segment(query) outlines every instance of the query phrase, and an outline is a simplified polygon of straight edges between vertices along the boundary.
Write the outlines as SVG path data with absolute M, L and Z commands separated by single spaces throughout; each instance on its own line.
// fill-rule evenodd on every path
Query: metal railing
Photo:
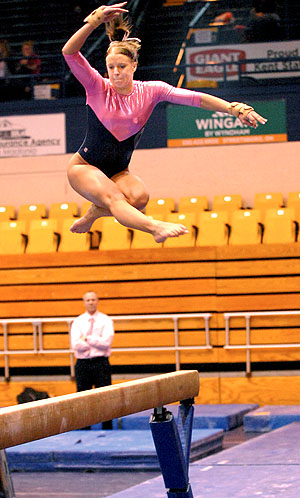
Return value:
M 281 81 L 283 83 L 291 78 L 295 81 L 295 73 L 300 79 L 300 57 L 284 57 L 273 59 L 262 58 L 250 59 L 241 59 L 233 61 L 227 61 L 217 62 L 211 61 L 201 64 L 196 63 L 192 64 L 181 63 L 176 66 L 176 73 L 174 73 L 174 65 L 159 64 L 148 66 L 139 66 L 138 69 L 141 79 L 160 79 L 160 72 L 164 73 L 164 79 L 169 83 L 179 86 L 184 86 L 184 77 L 186 80 L 186 70 L 193 68 L 203 68 L 198 74 L 199 78 L 188 80 L 189 88 L 193 88 L 193 81 L 202 81 L 204 89 L 206 81 L 214 81 L 225 88 L 234 83 L 241 86 L 245 80 L 250 79 L 259 85 L 267 82 L 266 75 L 276 74 L 277 79 L 282 75 Z M 47 59 L 50 66 L 52 62 L 56 67 L 55 71 L 43 70 L 38 74 L 28 75 L 14 74 L 6 76 L 6 81 L 12 84 L 12 93 L 18 91 L 18 84 L 22 84 L 22 80 L 28 84 L 31 88 L 31 96 L 34 97 L 34 86 L 43 84 L 60 83 L 59 97 L 66 97 L 66 81 L 71 74 L 61 54 L 50 54 L 47 56 L 41 56 L 40 59 Z M 106 67 L 102 64 L 95 68 L 104 74 Z M 169 78 L 166 74 L 166 70 L 169 71 Z M 14 100 L 11 95 L 8 100 Z M 265 67 L 270 69 L 262 69 Z
M 73 378 L 75 374 L 74 365 L 74 355 L 71 347 L 70 334 L 72 323 L 75 317 L 63 317 L 59 318 L 35 318 L 13 319 L 1 319 L 0 324 L 3 328 L 3 350 L 0 350 L 0 354 L 4 355 L 4 375 L 5 379 L 9 379 L 9 356 L 14 355 L 39 354 L 70 354 L 70 373 Z M 112 348 L 112 352 L 142 352 L 171 351 L 175 352 L 175 360 L 176 370 L 180 370 L 180 351 L 189 350 L 209 350 L 213 348 L 210 342 L 210 335 L 209 322 L 211 315 L 210 313 L 186 313 L 182 314 L 168 314 L 111 316 L 114 322 L 122 321 L 143 320 L 154 320 L 169 319 L 173 321 L 174 342 L 174 346 L 124 347 Z M 205 345 L 199 345 L 179 346 L 179 320 L 185 318 L 200 318 L 204 320 L 205 338 Z M 43 323 L 66 323 L 68 327 L 69 337 L 69 348 L 65 349 L 44 349 L 43 338 Z M 32 324 L 33 348 L 24 350 L 12 350 L 8 348 L 8 341 L 9 335 L 8 326 L 12 324 Z
M 246 375 L 251 375 L 251 350 L 258 349 L 287 348 L 300 348 L 300 343 L 269 343 L 251 344 L 251 317 L 277 316 L 300 315 L 300 310 L 294 310 L 292 311 L 272 311 L 250 312 L 240 312 L 224 313 L 225 325 L 225 344 L 224 349 L 231 350 L 246 350 Z M 245 318 L 245 322 L 246 340 L 245 344 L 234 345 L 230 344 L 230 319 L 238 317 Z
M 34 95 L 34 85 L 44 85 L 48 84 L 59 83 L 60 87 L 59 96 L 64 98 L 65 94 L 65 83 L 66 65 L 62 56 L 61 53 L 56 54 L 40 55 L 38 57 L 41 61 L 41 69 L 39 73 L 35 74 L 25 74 L 21 72 L 15 71 L 6 74 L 1 80 L 2 82 L 6 82 L 7 93 L 9 93 L 9 100 L 19 99 L 19 93 L 23 86 L 29 86 L 32 98 Z M 10 62 L 13 64 L 17 62 L 18 57 L 15 56 L 2 59 L 8 63 Z M 5 86 L 3 86 L 1 91 L 5 91 Z

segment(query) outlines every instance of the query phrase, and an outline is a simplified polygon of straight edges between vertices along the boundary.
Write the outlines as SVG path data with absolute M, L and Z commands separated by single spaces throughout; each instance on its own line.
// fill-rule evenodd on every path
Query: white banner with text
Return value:
M 216 65 L 213 63 L 226 63 L 226 78 L 229 80 L 237 80 L 239 76 L 239 68 L 237 63 L 239 60 L 254 59 L 267 59 L 263 62 L 251 62 L 241 65 L 241 76 L 245 75 L 250 77 L 259 79 L 285 77 L 300 77 L 300 60 L 286 60 L 289 58 L 296 58 L 300 57 L 300 41 L 295 41 L 264 43 L 257 43 L 237 45 L 195 46 L 186 48 L 186 64 L 198 64 L 195 66 L 186 68 L 186 81 L 189 82 L 196 80 L 213 80 L 217 81 L 224 80 L 224 64 Z
M 62 154 L 66 153 L 66 134 L 65 113 L 58 113 L 56 114 L 43 114 L 27 115 L 5 116 L 0 116 L 0 157 L 13 157 L 36 156 Z

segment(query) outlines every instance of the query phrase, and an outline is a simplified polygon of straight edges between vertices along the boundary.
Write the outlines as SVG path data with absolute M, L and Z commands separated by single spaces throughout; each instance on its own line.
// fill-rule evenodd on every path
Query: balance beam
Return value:
M 132 381 L 90 390 L 22 404 L 0 409 L 0 448 L 2 449 L 88 426 L 134 413 L 194 397 L 199 393 L 199 375 L 197 371 L 178 371 L 170 373 Z

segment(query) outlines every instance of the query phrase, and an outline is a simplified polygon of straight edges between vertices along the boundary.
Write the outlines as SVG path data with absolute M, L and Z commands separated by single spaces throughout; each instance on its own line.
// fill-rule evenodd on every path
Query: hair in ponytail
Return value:
M 128 19 L 124 19 L 122 15 L 121 15 L 116 18 L 108 23 L 106 23 L 106 32 L 110 41 L 110 44 L 107 51 L 108 56 L 113 48 L 117 49 L 117 53 L 123 54 L 127 56 L 134 61 L 137 62 L 138 58 L 138 53 L 141 47 L 141 40 L 137 38 L 129 38 L 132 27 Z

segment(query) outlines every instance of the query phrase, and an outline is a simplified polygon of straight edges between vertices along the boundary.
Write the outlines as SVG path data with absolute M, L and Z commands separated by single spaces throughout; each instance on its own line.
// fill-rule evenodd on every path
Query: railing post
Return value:
M 250 333 L 251 335 L 250 326 L 250 319 L 251 319 L 250 315 L 245 315 L 246 323 L 246 348 L 247 346 L 246 353 L 246 374 L 247 376 L 251 376 L 251 352 L 249 347 L 251 342 L 251 340 Z
M 209 322 L 210 317 L 206 316 L 204 318 L 205 325 L 205 329 L 206 345 L 207 347 L 211 347 L 210 341 L 210 337 Z
M 74 360 L 74 356 L 72 352 L 71 341 L 71 327 L 72 323 L 71 321 L 67 321 L 69 335 L 69 339 L 70 357 L 70 375 L 73 380 L 75 377 L 75 371 Z
M 9 370 L 8 351 L 8 336 L 7 323 L 5 322 L 3 322 L 3 326 L 4 346 L 4 376 L 5 380 L 9 381 Z
M 174 338 L 175 352 L 176 370 L 180 370 L 180 353 L 178 349 L 179 344 L 178 329 L 178 317 L 174 316 L 176 317 L 173 317 L 174 327 Z
M 221 65 L 223 65 L 223 71 L 224 87 L 228 86 L 227 85 L 227 63 L 225 62 Z
M 229 346 L 230 344 L 230 329 L 229 325 L 230 317 L 225 315 L 224 314 L 225 324 L 225 347 Z

